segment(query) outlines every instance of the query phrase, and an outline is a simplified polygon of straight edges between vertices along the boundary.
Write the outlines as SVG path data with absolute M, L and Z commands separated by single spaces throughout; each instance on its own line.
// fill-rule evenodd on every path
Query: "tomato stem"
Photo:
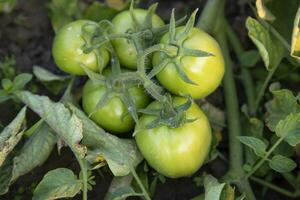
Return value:
M 245 177 L 246 179 L 248 178 L 255 173 L 266 160 L 268 160 L 268 158 L 271 154 L 284 139 L 284 137 L 280 137 L 282 138 L 279 138 L 276 142 L 267 152 L 264 156 L 264 157 L 259 160 L 259 161 L 253 168 Z
M 223 52 L 225 63 L 225 73 L 223 81 L 225 101 L 227 114 L 227 118 L 229 139 L 229 170 L 226 175 L 235 182 L 240 190 L 245 193 L 248 200 L 254 200 L 256 199 L 254 195 L 250 184 L 247 179 L 242 179 L 245 173 L 243 170 L 243 147 L 237 138 L 241 135 L 241 128 L 239 106 L 236 88 L 232 66 L 233 65 L 230 56 L 226 35 L 224 10 L 225 0 L 215 0 L 216 4 L 211 0 L 209 5 L 212 4 L 215 6 L 221 6 L 220 12 L 215 12 L 216 16 L 210 16 L 216 19 L 217 17 L 217 23 L 210 24 L 211 27 L 206 27 L 207 29 L 212 30 L 218 41 L 220 45 Z M 210 9 L 215 9 L 214 7 L 210 7 Z M 207 12 L 206 8 L 203 9 Z
M 220 28 L 217 32 L 216 37 L 219 42 L 224 55 L 225 63 L 225 73 L 223 82 L 224 84 L 224 91 L 225 101 L 227 113 L 227 118 L 229 138 L 229 169 L 228 173 L 229 177 L 234 178 L 232 179 L 237 179 L 237 184 L 242 191 L 246 193 L 247 199 L 252 200 L 256 199 L 253 193 L 251 186 L 247 180 L 239 180 L 244 176 L 243 165 L 243 147 L 237 138 L 241 135 L 241 129 L 239 109 L 239 104 L 238 104 L 236 87 L 233 74 L 232 63 L 229 53 L 227 43 L 225 32 Z
M 259 104 L 263 97 L 265 93 L 267 87 L 279 65 L 279 64 L 270 71 L 268 71 L 268 74 L 264 81 L 263 85 L 262 86 L 259 91 L 258 95 L 255 102 L 254 108 L 254 112 L 257 112 L 259 105 Z
M 137 174 L 135 170 L 135 168 L 134 170 L 132 167 L 131 172 L 135 180 L 138 184 L 141 190 L 142 190 L 143 196 L 144 196 L 146 200 L 151 200 L 151 199 L 143 184 Z
M 244 51 L 240 41 L 230 25 L 229 26 L 228 21 L 225 21 L 226 31 L 228 39 L 238 59 L 240 65 L 242 80 L 244 87 L 247 99 L 247 103 L 250 110 L 250 114 L 253 115 L 255 115 L 255 99 L 254 86 L 252 78 L 249 70 L 244 66 L 242 66 L 242 59 L 241 55 L 243 54 L 243 50 Z
M 77 153 L 74 153 L 77 160 L 80 166 L 81 171 L 82 175 L 82 179 L 83 185 L 82 189 L 83 193 L 82 196 L 82 200 L 87 200 L 88 198 L 87 199 L 88 185 L 88 178 L 86 166 L 85 162 L 87 161 L 83 160 L 85 159 L 79 158 L 79 156 L 75 154 Z

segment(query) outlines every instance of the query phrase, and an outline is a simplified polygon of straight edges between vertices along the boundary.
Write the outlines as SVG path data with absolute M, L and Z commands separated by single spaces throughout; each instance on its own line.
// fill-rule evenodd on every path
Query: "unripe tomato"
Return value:
M 137 63 L 137 52 L 135 47 L 133 43 L 130 41 L 126 39 L 120 38 L 121 39 L 117 39 L 113 40 L 113 44 L 116 50 L 116 52 L 120 61 L 121 65 L 127 67 L 127 68 L 136 69 Z M 129 11 L 123 11 L 117 15 L 113 18 L 112 23 L 114 24 L 114 28 L 113 32 L 117 34 L 120 34 L 128 32 L 129 30 L 133 31 L 135 30 L 135 26 Z M 147 10 L 141 9 L 134 9 L 134 14 L 139 24 L 143 25 L 147 14 Z M 164 23 L 160 17 L 156 15 L 154 15 L 152 19 L 152 25 L 155 29 L 164 25 Z
M 129 113 L 127 107 L 123 102 L 120 97 L 117 96 L 110 99 L 106 105 L 94 112 L 99 101 L 103 97 L 107 90 L 107 86 L 103 85 L 96 84 L 90 80 L 88 80 L 84 87 L 83 92 L 82 103 L 84 111 L 88 114 L 95 112 L 91 115 L 91 119 L 103 128 L 108 131 L 115 134 L 119 134 L 126 133 L 133 130 L 135 124 L 133 119 Z M 150 99 L 145 92 L 142 87 L 134 86 L 129 89 L 129 94 L 133 99 L 136 105 L 137 109 L 145 108 L 149 103 Z M 115 92 L 109 93 L 111 94 Z
M 150 115 L 143 114 L 139 121 L 139 125 L 136 129 L 137 133 L 135 139 L 142 154 L 149 164 L 151 166 L 157 171 L 163 175 L 168 177 L 175 178 L 189 176 L 196 172 L 200 168 L 209 152 L 212 138 L 210 125 L 208 119 L 199 107 L 194 102 L 191 107 L 186 112 L 187 119 L 197 119 L 194 121 L 183 125 L 177 128 L 170 128 L 166 126 L 161 126 L 147 130 L 146 126 L 156 118 Z M 186 99 L 181 97 L 174 97 L 173 100 L 174 105 L 180 105 L 185 103 Z M 155 101 L 146 108 L 157 109 L 163 107 L 159 102 Z
M 83 69 L 81 66 L 82 64 L 91 70 L 98 71 L 98 62 L 102 70 L 106 66 L 109 60 L 109 54 L 107 50 L 103 48 L 96 49 L 91 52 L 87 54 L 83 53 L 82 47 L 85 43 L 85 42 L 82 36 L 82 26 L 88 23 L 93 25 L 97 23 L 87 20 L 78 20 L 65 25 L 60 29 L 59 29 L 55 37 L 53 45 L 52 52 L 55 62 L 60 69 L 71 74 L 80 75 L 86 75 Z M 99 54 L 99 58 L 97 58 L 97 53 Z
M 174 94 L 179 95 L 185 95 L 189 94 L 195 99 L 202 98 L 212 93 L 220 84 L 222 80 L 224 73 L 224 61 L 221 50 L 217 42 L 208 34 L 198 28 L 193 28 L 191 32 L 185 40 L 181 41 L 182 46 L 185 48 L 200 50 L 205 51 L 214 55 L 214 56 L 203 57 L 199 57 L 183 56 L 179 58 L 181 67 L 186 74 L 196 85 L 185 82 L 182 80 L 173 63 L 168 63 L 164 69 L 156 76 L 160 83 L 167 89 Z M 155 53 L 153 57 L 153 66 L 158 65 L 162 60 L 166 59 L 166 54 L 162 53 Z M 162 37 L 161 43 L 167 44 L 169 40 L 169 32 Z M 181 33 L 184 27 L 180 27 L 176 29 L 176 33 Z

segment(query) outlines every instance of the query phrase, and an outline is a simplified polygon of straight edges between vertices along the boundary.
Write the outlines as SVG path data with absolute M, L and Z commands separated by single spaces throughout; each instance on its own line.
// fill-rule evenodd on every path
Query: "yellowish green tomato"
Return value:
M 133 119 L 129 113 L 127 107 L 123 102 L 120 97 L 116 96 L 109 100 L 108 103 L 101 108 L 95 111 L 97 105 L 99 101 L 105 94 L 107 90 L 107 86 L 103 85 L 96 84 L 90 80 L 88 80 L 84 87 L 83 92 L 82 103 L 84 111 L 88 114 L 93 113 L 90 118 L 103 128 L 111 133 L 116 134 L 120 134 L 129 132 L 133 130 L 135 124 Z M 142 88 L 137 86 L 135 86 L 129 89 L 129 94 L 133 99 L 136 105 L 137 109 L 145 108 L 149 103 L 150 99 Z
M 171 178 L 175 178 L 189 176 L 196 172 L 201 167 L 207 156 L 210 150 L 211 142 L 212 138 L 211 133 L 211 128 L 208 119 L 199 107 L 194 102 L 191 107 L 186 112 L 187 119 L 198 119 L 190 123 L 187 123 L 180 127 L 176 128 L 170 128 L 166 126 L 162 126 L 150 129 L 145 127 L 156 118 L 153 116 L 144 114 L 140 117 L 138 130 L 135 139 L 142 154 L 149 164 L 151 166 L 157 171 L 163 175 Z M 186 102 L 186 99 L 181 97 L 174 97 L 173 100 L 174 105 L 180 105 Z M 155 101 L 146 108 L 156 109 L 162 106 L 159 102 Z
M 203 98 L 212 93 L 220 84 L 222 80 L 224 73 L 224 61 L 221 50 L 218 44 L 215 39 L 205 32 L 197 28 L 193 28 L 191 32 L 188 36 L 182 43 L 183 47 L 186 48 L 200 50 L 205 51 L 214 55 L 215 56 L 202 57 L 198 57 L 184 56 L 178 57 L 181 67 L 189 78 L 189 79 L 193 81 L 196 85 L 184 82 L 179 75 L 173 63 L 168 63 L 164 69 L 156 76 L 160 83 L 167 89 L 172 93 L 178 95 L 185 95 L 189 94 L 195 99 Z M 153 66 L 158 65 L 162 60 L 166 59 L 166 55 L 163 53 L 155 53 L 153 57 Z M 161 43 L 166 44 L 169 40 L 169 32 L 161 38 Z M 184 27 L 180 27 L 176 29 L 176 33 L 181 33 Z
M 59 29 L 55 37 L 53 44 L 52 52 L 55 62 L 60 69 L 68 73 L 78 75 L 85 75 L 85 72 L 81 65 L 83 65 L 93 71 L 97 71 L 104 68 L 108 64 L 109 60 L 109 54 L 107 50 L 103 48 L 96 49 L 91 52 L 87 54 L 83 53 L 82 47 L 85 43 L 85 42 L 82 36 L 82 27 L 86 24 L 96 25 L 96 23 L 92 21 L 86 20 L 79 20 L 72 22 L 65 25 L 60 29 Z M 93 29 L 91 25 L 86 28 Z
M 137 63 L 137 52 L 135 47 L 133 43 L 130 41 L 126 39 L 120 38 L 121 39 L 117 39 L 113 40 L 113 44 L 115 48 L 117 54 L 120 61 L 121 65 L 127 67 L 127 68 L 136 69 Z M 135 26 L 129 11 L 123 11 L 114 17 L 112 21 L 114 28 L 113 32 L 116 34 L 120 34 L 128 32 L 129 30 L 133 31 L 135 30 Z M 141 9 L 134 9 L 134 14 L 139 24 L 142 25 L 145 23 L 145 19 L 147 14 L 147 10 Z M 154 15 L 152 19 L 152 25 L 155 29 L 164 25 L 163 21 L 158 15 Z

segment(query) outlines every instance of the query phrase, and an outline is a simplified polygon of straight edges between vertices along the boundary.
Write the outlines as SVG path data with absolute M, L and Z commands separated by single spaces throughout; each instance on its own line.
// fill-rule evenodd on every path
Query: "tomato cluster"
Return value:
M 114 17 L 111 22 L 95 22 L 87 20 L 77 20 L 66 25 L 58 31 L 53 44 L 53 57 L 58 67 L 65 72 L 76 75 L 88 75 L 90 79 L 85 84 L 82 94 L 82 107 L 92 120 L 109 132 L 118 135 L 134 131 L 135 140 L 143 156 L 154 169 L 165 176 L 174 178 L 191 175 L 197 171 L 205 160 L 209 152 L 211 144 L 211 129 L 208 119 L 193 99 L 203 98 L 210 94 L 220 85 L 224 72 L 224 61 L 219 45 L 211 36 L 193 25 L 194 15 L 188 21 L 185 27 L 177 24 L 172 14 L 170 24 L 166 25 L 160 17 L 153 12 L 153 6 L 149 10 L 133 9 L 121 12 Z M 151 104 L 151 96 L 154 100 Z

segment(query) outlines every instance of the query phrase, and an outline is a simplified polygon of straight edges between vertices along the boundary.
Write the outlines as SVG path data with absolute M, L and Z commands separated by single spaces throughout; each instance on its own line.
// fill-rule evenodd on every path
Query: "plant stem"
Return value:
M 263 97 L 266 89 L 269 84 L 270 81 L 273 76 L 279 65 L 278 65 L 275 67 L 270 71 L 269 71 L 267 76 L 261 88 L 260 89 L 260 90 L 256 99 L 253 111 L 254 112 L 256 113 L 258 108 L 259 104 Z
M 136 172 L 135 173 L 135 169 L 131 169 L 131 172 L 135 180 L 138 184 L 141 190 L 142 190 L 143 196 L 144 196 L 146 200 L 151 200 L 151 199 L 143 184 L 140 180 Z
M 234 78 L 232 66 L 232 62 L 230 56 L 227 43 L 226 36 L 223 25 L 224 25 L 224 20 L 222 20 L 219 25 L 219 27 L 215 34 L 219 42 L 224 55 L 225 63 L 225 73 L 223 82 L 224 84 L 224 92 L 227 115 L 228 130 L 229 136 L 229 161 L 230 159 L 228 175 L 234 179 L 239 187 L 245 193 L 248 200 L 254 200 L 255 198 L 254 194 L 248 181 L 246 180 L 239 180 L 244 176 L 243 165 L 243 149 L 242 145 L 237 138 L 241 135 L 241 130 L 238 100 Z M 224 16 L 220 16 L 220 20 L 225 18 Z
M 245 91 L 247 99 L 247 103 L 250 110 L 250 113 L 254 115 L 255 113 L 252 112 L 253 108 L 254 110 L 255 103 L 255 99 L 254 86 L 253 82 L 249 69 L 243 66 L 241 66 L 242 64 L 242 58 L 241 56 L 244 51 L 240 42 L 237 36 L 234 32 L 232 28 L 228 23 L 229 22 L 225 21 L 226 28 L 226 32 L 230 43 L 238 59 L 239 63 L 241 67 L 241 71 L 242 79 L 244 86 Z
M 83 187 L 82 189 L 83 193 L 82 196 L 82 200 L 87 200 L 88 185 L 87 181 L 88 183 L 87 168 L 86 170 L 85 160 L 81 158 L 75 153 L 76 158 L 80 166 L 82 174 Z
M 297 190 L 294 192 L 289 191 L 273 184 L 259 178 L 255 177 L 251 177 L 250 179 L 255 182 L 267 187 L 279 193 L 291 198 L 296 198 L 300 196 L 300 191 L 298 190 Z
M 282 138 L 279 138 L 276 142 L 269 150 L 265 155 L 253 168 L 245 177 L 245 179 L 248 179 L 254 172 L 255 174 L 255 171 L 259 169 L 259 168 L 268 158 L 278 145 L 283 141 L 284 137 L 280 137 Z

